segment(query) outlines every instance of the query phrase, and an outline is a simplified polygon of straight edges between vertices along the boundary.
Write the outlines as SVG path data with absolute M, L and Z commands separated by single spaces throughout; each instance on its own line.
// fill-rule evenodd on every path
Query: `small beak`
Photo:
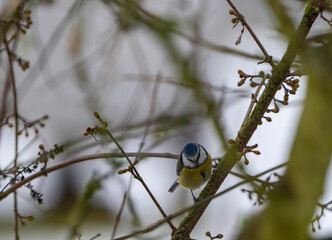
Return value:
M 197 161 L 188 157 L 186 158 L 195 165 L 196 168 L 198 164 L 198 162 Z

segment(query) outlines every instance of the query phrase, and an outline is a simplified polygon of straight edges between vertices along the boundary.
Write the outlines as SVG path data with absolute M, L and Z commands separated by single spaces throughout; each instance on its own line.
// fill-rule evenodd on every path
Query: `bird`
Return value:
M 194 201 L 195 202 L 199 201 L 194 195 L 193 191 L 199 188 L 206 183 L 209 179 L 211 175 L 212 167 L 212 162 L 211 157 L 205 148 L 201 145 L 197 143 L 193 142 L 187 142 L 184 146 L 179 156 L 177 164 L 176 173 L 178 177 L 168 190 L 168 192 L 174 192 L 176 188 L 180 185 L 182 188 L 190 190 Z

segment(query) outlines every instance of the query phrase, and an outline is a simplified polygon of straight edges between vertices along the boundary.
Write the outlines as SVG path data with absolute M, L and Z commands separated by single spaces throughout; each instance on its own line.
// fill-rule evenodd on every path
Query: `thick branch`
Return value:
M 222 161 L 214 172 L 210 180 L 200 195 L 199 200 L 200 200 L 215 194 L 229 173 L 241 156 L 237 153 L 241 153 L 255 131 L 260 121 L 279 88 L 279 87 L 289 71 L 292 64 L 298 52 L 319 12 L 315 11 L 318 6 L 313 3 L 307 4 L 307 6 L 303 17 L 296 31 L 296 38 L 291 40 L 283 57 L 279 64 L 273 68 L 271 78 L 254 109 L 251 115 L 239 132 L 234 144 L 232 144 Z M 208 202 L 192 209 L 181 223 L 175 232 L 173 232 L 172 239 L 189 239 L 189 236 L 203 213 L 209 204 Z

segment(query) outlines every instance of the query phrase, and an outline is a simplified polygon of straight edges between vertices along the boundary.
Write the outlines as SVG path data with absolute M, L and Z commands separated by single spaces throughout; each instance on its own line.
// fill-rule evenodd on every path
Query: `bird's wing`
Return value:
M 177 164 L 177 171 L 176 169 L 177 176 L 179 176 L 183 168 L 182 156 L 182 152 L 181 151 Z
M 168 192 L 172 192 L 170 193 L 174 192 L 174 190 L 178 187 L 179 183 L 178 182 L 178 178 L 172 185 L 169 189 Z

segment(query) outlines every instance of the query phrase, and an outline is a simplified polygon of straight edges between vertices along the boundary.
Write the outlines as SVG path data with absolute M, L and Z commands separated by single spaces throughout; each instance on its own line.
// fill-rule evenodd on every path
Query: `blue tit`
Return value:
M 197 143 L 189 142 L 183 148 L 178 159 L 177 165 L 177 169 L 176 171 L 178 178 L 173 184 L 168 191 L 173 192 L 179 185 L 183 188 L 190 190 L 192 195 L 195 202 L 197 202 L 197 198 L 194 196 L 193 191 L 197 189 L 207 182 L 211 175 L 212 167 L 212 162 L 211 157 L 203 146 Z

